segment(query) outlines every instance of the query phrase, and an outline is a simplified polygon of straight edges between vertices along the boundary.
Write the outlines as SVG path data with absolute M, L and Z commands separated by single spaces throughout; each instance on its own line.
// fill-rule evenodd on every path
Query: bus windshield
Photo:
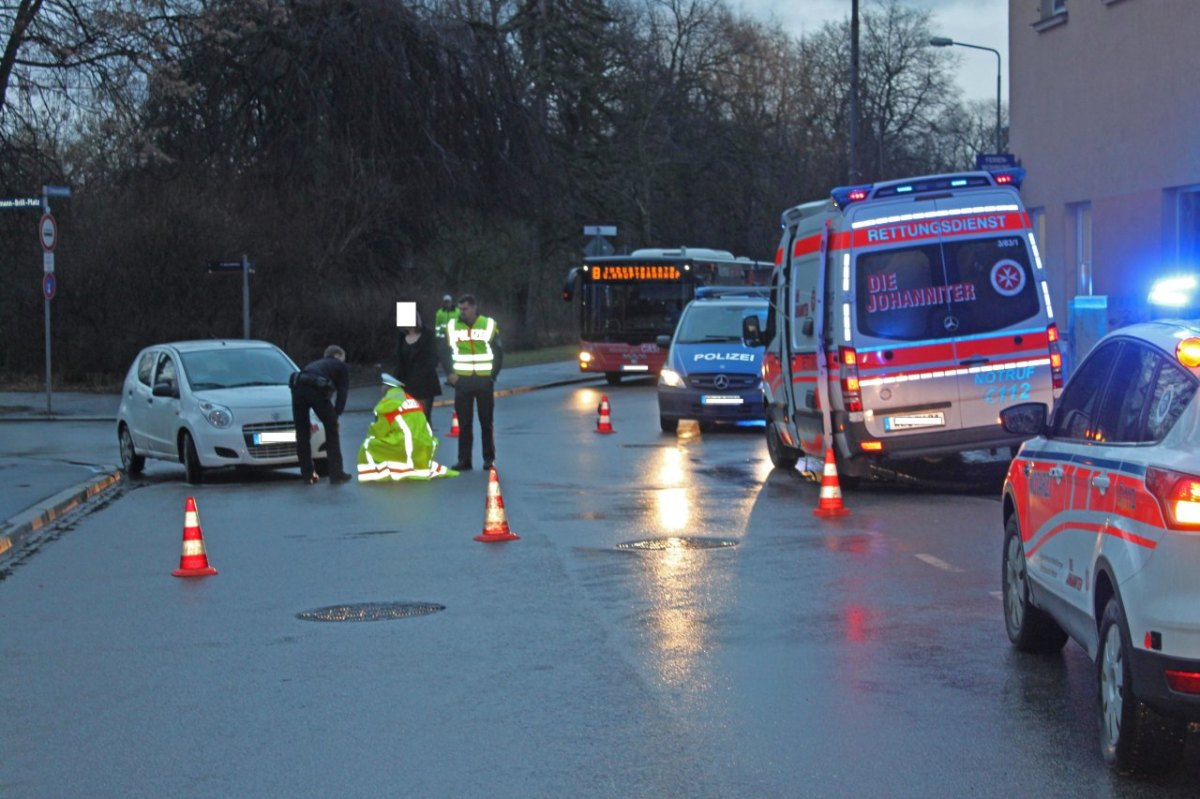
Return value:
M 657 335 L 672 333 L 682 311 L 694 290 L 690 283 L 678 281 L 639 281 L 624 283 L 598 283 L 586 282 L 581 288 L 583 313 L 581 331 L 587 340 L 635 343 L 653 341 Z

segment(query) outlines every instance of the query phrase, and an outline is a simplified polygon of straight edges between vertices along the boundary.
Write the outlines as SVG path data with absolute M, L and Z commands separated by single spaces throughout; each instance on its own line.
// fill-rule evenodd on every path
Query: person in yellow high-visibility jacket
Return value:
M 443 295 L 441 307 L 436 311 L 435 318 L 435 334 L 438 339 L 444 341 L 446 337 L 446 330 L 448 322 L 459 317 L 459 310 L 450 294 Z
M 483 469 L 491 469 L 495 462 L 494 421 L 494 386 L 502 367 L 503 350 L 497 324 L 494 319 L 478 314 L 476 300 L 473 295 L 464 294 L 458 300 L 459 318 L 450 320 L 447 324 L 446 370 L 448 375 L 447 382 L 456 389 L 454 407 L 460 423 L 460 434 L 458 448 L 458 461 L 452 468 L 458 472 L 472 469 L 474 407 L 478 406 L 483 462 Z

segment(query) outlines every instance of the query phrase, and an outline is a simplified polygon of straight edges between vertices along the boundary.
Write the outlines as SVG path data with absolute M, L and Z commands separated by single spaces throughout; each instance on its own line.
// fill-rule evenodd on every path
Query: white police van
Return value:
M 696 419 L 703 429 L 718 423 L 760 422 L 764 417 L 764 401 L 761 383 L 762 345 L 750 345 L 743 336 L 743 325 L 748 316 L 756 318 L 760 326 L 765 323 L 767 309 L 766 290 L 743 287 L 702 287 L 697 290 L 697 297 L 686 306 L 672 336 L 659 336 L 659 348 L 669 349 L 657 386 L 660 423 L 663 432 L 675 432 L 681 419 Z
M 763 334 L 768 448 L 774 466 L 791 468 L 803 454 L 821 458 L 827 448 L 834 450 L 842 476 L 867 476 L 872 463 L 892 458 L 931 457 L 975 449 L 1016 447 L 1021 439 L 1001 429 L 997 413 L 1006 406 L 1028 401 L 1051 402 L 1062 384 L 1061 356 L 1045 272 L 1018 190 L 1024 170 L 944 174 L 833 189 L 829 198 L 797 206 L 782 214 L 783 237 L 776 255 L 770 310 Z

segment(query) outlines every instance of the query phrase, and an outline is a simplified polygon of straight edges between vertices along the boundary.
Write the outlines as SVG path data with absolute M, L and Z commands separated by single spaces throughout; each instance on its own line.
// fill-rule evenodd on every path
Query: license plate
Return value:
M 255 445 L 286 443 L 296 443 L 296 435 L 294 430 L 288 430 L 286 431 L 277 431 L 257 432 L 253 434 L 253 440 Z
M 703 405 L 740 405 L 744 403 L 743 397 L 737 396 L 713 395 L 702 395 L 701 401 Z
M 623 364 L 621 368 L 625 372 L 649 372 L 649 366 L 642 364 Z
M 945 421 L 943 412 L 912 414 L 884 417 L 884 429 L 888 432 L 944 426 Z

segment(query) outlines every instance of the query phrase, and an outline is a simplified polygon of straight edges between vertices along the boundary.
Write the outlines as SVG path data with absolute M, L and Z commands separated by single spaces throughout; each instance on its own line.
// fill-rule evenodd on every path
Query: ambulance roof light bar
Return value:
M 874 199 L 956 189 L 1007 185 L 1019 189 L 1026 173 L 1021 167 L 1009 167 L 995 171 L 937 175 L 908 180 L 834 188 L 830 194 L 836 206 L 843 209 L 852 203 L 868 199 Z

